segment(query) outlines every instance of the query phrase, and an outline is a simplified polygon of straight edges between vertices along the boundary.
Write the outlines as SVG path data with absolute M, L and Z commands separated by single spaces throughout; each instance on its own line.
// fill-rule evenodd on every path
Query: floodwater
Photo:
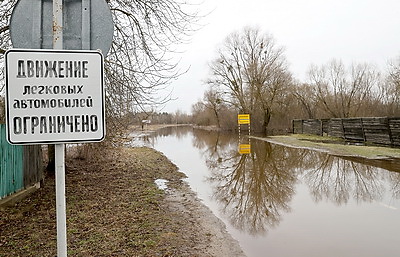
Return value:
M 238 137 L 231 134 L 221 134 L 214 132 L 179 127 L 163 129 L 152 136 L 143 138 L 147 144 L 162 152 L 188 176 L 187 181 L 198 196 L 226 225 L 229 233 L 236 239 L 247 256 L 252 257 L 316 256 L 355 257 L 400 256 L 400 172 L 388 171 L 384 162 L 364 164 L 360 160 L 354 159 L 348 160 L 313 151 L 285 147 L 258 140 L 251 140 L 251 154 L 240 154 L 238 150 Z M 400 170 L 398 164 L 392 161 L 388 166 L 392 170 Z

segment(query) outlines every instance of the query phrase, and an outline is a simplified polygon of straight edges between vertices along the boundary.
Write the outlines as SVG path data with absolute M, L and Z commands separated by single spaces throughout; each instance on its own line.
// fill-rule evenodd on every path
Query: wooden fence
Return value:
M 356 142 L 366 142 L 374 144 L 384 145 L 396 147 L 400 147 L 400 118 L 396 117 L 365 117 L 363 118 L 341 118 L 323 119 L 295 120 L 292 121 L 292 125 L 293 133 L 298 134 L 310 134 L 323 136 L 325 135 L 342 138 L 349 141 Z
M 40 145 L 31 145 L 27 146 L 11 145 L 6 141 L 6 134 L 4 120 L 4 102 L 0 98 L 0 199 L 31 186 L 41 181 L 44 176 L 43 172 L 42 153 Z

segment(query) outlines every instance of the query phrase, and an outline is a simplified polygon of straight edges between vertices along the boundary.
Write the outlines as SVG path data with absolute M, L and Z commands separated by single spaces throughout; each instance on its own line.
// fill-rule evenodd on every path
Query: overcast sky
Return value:
M 296 78 L 301 81 L 307 81 L 307 72 L 311 64 L 322 65 L 327 63 L 334 58 L 342 61 L 346 64 L 367 62 L 373 64 L 383 72 L 386 68 L 387 62 L 400 56 L 400 0 L 205 0 L 199 7 L 203 13 L 210 12 L 201 22 L 205 26 L 194 34 L 190 43 L 181 47 L 183 51 L 181 65 L 182 69 L 190 67 L 189 71 L 171 84 L 172 96 L 178 99 L 167 104 L 163 110 L 169 112 L 181 111 L 190 113 L 192 104 L 201 99 L 207 87 L 203 82 L 209 74 L 208 63 L 215 59 L 217 48 L 231 32 L 240 30 L 247 26 L 254 26 L 274 37 L 277 46 L 282 46 L 285 50 L 285 55 L 289 63 L 289 68 Z M 199 2 L 199 0 L 192 0 L 188 2 Z

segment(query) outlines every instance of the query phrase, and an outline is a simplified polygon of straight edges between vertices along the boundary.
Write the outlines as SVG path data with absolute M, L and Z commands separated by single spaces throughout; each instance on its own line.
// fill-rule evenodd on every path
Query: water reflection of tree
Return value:
M 170 137 L 173 136 L 177 138 L 179 140 L 188 135 L 193 130 L 191 126 L 170 126 L 172 127 L 167 127 L 154 131 L 156 132 L 149 131 L 150 135 L 149 139 L 145 142 L 149 141 L 150 145 L 154 146 L 160 138 Z M 146 138 L 146 136 L 143 137 Z
M 290 212 L 289 204 L 294 192 L 294 187 L 298 175 L 303 175 L 315 201 L 326 199 L 339 205 L 346 203 L 352 198 L 359 202 L 364 201 L 381 200 L 384 192 L 384 185 L 387 178 L 386 173 L 379 169 L 360 163 L 350 161 L 319 152 L 288 148 L 274 145 L 261 141 L 251 140 L 252 153 L 247 155 L 240 155 L 237 150 L 237 142 L 232 144 L 232 137 L 225 137 L 215 134 L 204 133 L 204 135 L 198 134 L 194 142 L 195 146 L 201 149 L 206 156 L 208 166 L 212 173 L 209 179 L 213 186 L 214 196 L 221 205 L 223 210 L 230 218 L 232 225 L 239 229 L 254 234 L 264 233 L 270 228 L 278 226 L 282 212 Z M 391 190 L 394 196 L 399 197 L 400 182 L 400 178 L 396 176 L 397 180 L 389 179 L 393 185 Z
M 400 199 L 400 172 L 392 172 L 389 177 L 390 177 L 391 189 L 392 195 L 394 199 Z
M 382 197 L 384 190 L 383 179 L 382 174 L 377 168 L 354 162 L 328 155 L 320 155 L 319 161 L 320 165 L 312 169 L 306 171 L 304 175 L 305 180 L 311 190 L 311 194 L 315 201 L 320 201 L 325 198 L 339 205 L 347 203 L 350 198 L 354 198 L 357 202 L 365 201 L 380 200 Z
M 244 155 L 240 155 L 237 150 L 237 144 L 235 148 L 221 148 L 221 152 L 217 154 L 211 154 L 207 164 L 212 173 L 209 179 L 212 183 L 214 188 L 214 197 L 221 203 L 224 213 L 229 216 L 232 224 L 239 229 L 253 234 L 265 233 L 270 227 L 274 227 L 279 224 L 282 211 L 286 212 L 290 211 L 289 203 L 294 193 L 294 186 L 297 180 L 295 170 L 298 164 L 297 162 L 302 159 L 298 150 L 295 154 L 292 149 L 269 144 L 270 143 L 254 140 L 251 143 L 251 154 Z
M 400 173 L 388 173 L 383 170 L 349 160 L 331 156 L 319 152 L 283 147 L 256 140 L 251 140 L 251 154 L 243 155 L 238 154 L 238 138 L 231 134 L 218 133 L 188 128 L 183 129 L 170 128 L 159 133 L 158 138 L 173 135 L 179 139 L 189 133 L 193 133 L 193 146 L 199 149 L 207 161 L 207 165 L 211 172 L 209 180 L 213 188 L 213 194 L 224 212 L 230 219 L 232 225 L 239 229 L 254 234 L 261 234 L 278 225 L 284 212 L 290 212 L 290 201 L 294 194 L 294 186 L 299 176 L 303 177 L 315 201 L 328 200 L 340 205 L 346 203 L 352 198 L 359 202 L 364 201 L 381 200 L 387 183 L 390 187 L 390 191 L 395 199 L 400 198 Z
M 156 137 L 165 137 L 174 136 L 180 139 L 189 134 L 193 129 L 191 126 L 170 126 L 172 127 L 167 127 L 160 129 L 155 132 L 156 133 Z
M 196 129 L 192 131 L 194 136 L 193 139 L 193 146 L 199 149 L 202 155 L 207 159 L 214 159 L 218 160 L 220 158 L 220 154 L 225 151 L 223 149 L 229 148 L 236 147 L 238 138 L 234 134 L 230 133 L 217 133 L 212 131 L 208 131 L 200 129 Z

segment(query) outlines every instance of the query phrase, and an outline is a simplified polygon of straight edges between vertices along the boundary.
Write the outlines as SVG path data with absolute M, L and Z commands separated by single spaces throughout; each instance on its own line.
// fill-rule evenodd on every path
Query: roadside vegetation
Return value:
M 184 186 L 181 180 L 184 176 L 167 158 L 160 153 L 148 148 L 112 148 L 106 147 L 97 153 L 90 149 L 70 149 L 66 166 L 67 225 L 68 243 L 68 255 L 73 256 L 196 256 L 199 251 L 206 252 L 205 248 L 210 236 L 201 233 L 193 219 L 185 217 L 185 212 L 171 209 L 165 198 L 165 192 L 156 186 L 155 179 L 166 179 L 170 188 L 181 190 Z M 56 256 L 56 222 L 54 178 L 47 177 L 42 188 L 14 206 L 0 209 L 0 256 Z M 86 158 L 89 150 L 91 158 Z
M 293 76 L 282 46 L 279 46 L 271 34 L 255 27 L 247 27 L 228 35 L 217 51 L 215 58 L 209 64 L 210 75 L 205 79 L 208 87 L 202 99 L 193 105 L 192 112 L 194 122 L 198 125 L 214 125 L 223 129 L 233 130 L 237 128 L 236 118 L 238 113 L 251 114 L 252 130 L 256 132 L 271 133 L 285 133 L 290 129 L 291 119 L 324 119 L 335 118 L 400 116 L 400 59 L 393 56 L 393 60 L 388 60 L 388 66 L 380 70 L 371 63 L 361 63 L 355 60 L 351 66 L 346 66 L 342 61 L 334 59 L 323 65 L 318 66 L 314 65 L 309 68 L 305 81 L 300 81 Z
M 252 132 L 273 133 L 286 133 L 290 129 L 291 119 L 327 119 L 332 118 L 400 116 L 400 57 L 393 56 L 386 67 L 377 67 L 372 63 L 364 63 L 356 60 L 350 65 L 345 65 L 341 60 L 333 59 L 322 65 L 311 65 L 303 81 L 296 78 L 290 70 L 290 65 L 285 55 L 285 49 L 271 33 L 261 28 L 248 26 L 233 32 L 226 31 L 227 37 L 216 50 L 216 56 L 209 61 L 209 75 L 204 78 L 206 89 L 202 99 L 193 105 L 191 115 L 180 112 L 165 115 L 159 111 L 171 98 L 170 94 L 160 95 L 161 91 L 184 72 L 180 70 L 176 47 L 187 42 L 200 26 L 203 11 L 201 4 L 194 4 L 170 0 L 159 2 L 112 0 L 108 2 L 115 22 L 114 40 L 110 51 L 105 60 L 106 100 L 108 135 L 119 135 L 133 122 L 138 125 L 143 120 L 162 117 L 163 123 L 193 123 L 200 126 L 213 126 L 225 130 L 237 130 L 237 113 L 247 113 L 252 116 Z M 0 68 L 4 66 L 4 52 L 11 47 L 9 21 L 16 0 L 7 0 L 0 3 Z M 0 83 L 0 94 L 4 94 L 4 83 Z M 0 69 L 0 80 L 4 81 L 3 69 Z
M 171 0 L 159 1 L 137 1 L 112 0 L 106 1 L 109 6 L 114 23 L 114 30 L 113 41 L 109 52 L 105 53 L 104 66 L 105 100 L 107 127 L 107 137 L 120 137 L 126 130 L 130 123 L 129 116 L 133 113 L 153 113 L 172 98 L 168 93 L 162 94 L 171 82 L 183 73 L 178 65 L 180 59 L 176 50 L 181 44 L 185 44 L 198 26 L 197 23 L 201 16 L 199 12 L 199 5 L 185 2 Z M 4 60 L 6 51 L 12 47 L 10 32 L 10 21 L 13 10 L 18 0 L 5 0 L 0 2 L 0 96 L 5 94 L 5 64 Z M 48 170 L 54 170 L 54 147 L 49 144 L 49 160 Z

